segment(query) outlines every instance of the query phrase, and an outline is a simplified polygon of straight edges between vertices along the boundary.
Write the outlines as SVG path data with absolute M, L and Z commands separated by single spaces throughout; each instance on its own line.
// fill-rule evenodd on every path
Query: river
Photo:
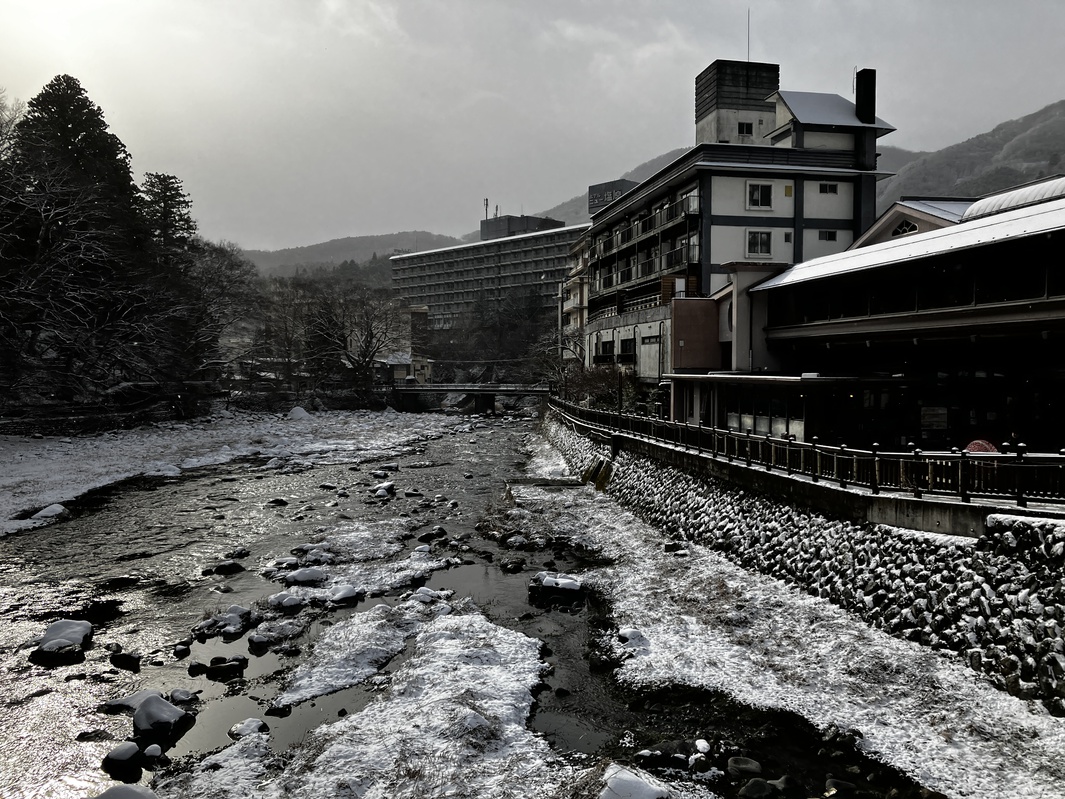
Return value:
M 545 448 L 529 418 L 458 419 L 435 414 L 399 420 L 391 414 L 386 436 L 372 426 L 289 451 L 276 441 L 253 456 L 124 481 L 66 503 L 72 514 L 58 523 L 0 538 L 0 680 L 7 712 L 0 717 L 0 796 L 86 798 L 116 783 L 101 767 L 103 757 L 132 734 L 129 714 L 101 712 L 103 703 L 147 689 L 195 691 L 195 726 L 168 746 L 164 758 L 121 776 L 169 796 L 450 796 L 599 795 L 591 774 L 605 762 L 647 766 L 675 797 L 735 796 L 753 773 L 729 774 L 729 758 L 755 759 L 773 780 L 787 773 L 811 797 L 834 775 L 873 796 L 917 796 L 916 783 L 862 754 L 853 737 L 821 730 L 793 714 L 741 705 L 714 691 L 666 686 L 640 689 L 616 683 L 603 636 L 614 636 L 609 605 L 593 587 L 570 601 L 530 602 L 529 580 L 543 569 L 581 576 L 606 560 L 579 529 L 553 527 L 553 519 L 594 488 L 569 485 L 562 460 Z M 59 618 L 86 619 L 94 625 L 94 640 L 82 663 L 45 667 L 29 661 L 30 642 Z M 435 734 L 428 704 L 402 705 L 399 698 L 446 684 L 444 673 L 464 674 L 463 653 L 439 647 L 443 616 L 450 619 L 446 637 L 467 651 L 482 643 L 490 652 L 449 696 L 441 687 L 431 706 L 448 708 Z M 294 552 L 327 575 L 326 583 L 287 589 L 299 609 L 280 613 L 267 600 L 282 593 Z M 708 750 L 704 768 L 660 768 L 678 761 L 637 754 L 681 741 L 702 741 Z M 257 618 L 224 635 L 190 633 L 232 606 L 253 610 Z M 232 679 L 210 679 L 192 664 L 245 657 L 248 664 Z M 250 717 L 266 721 L 270 733 L 234 740 L 229 730 Z M 457 718 L 466 730 L 484 725 L 493 734 L 448 747 Z M 609 503 L 581 501 L 582 512 L 616 515 Z M 339 585 L 355 589 L 357 602 L 329 602 Z M 140 655 L 139 670 L 122 664 L 117 652 Z M 284 634 L 262 643 L 251 638 L 287 625 Z

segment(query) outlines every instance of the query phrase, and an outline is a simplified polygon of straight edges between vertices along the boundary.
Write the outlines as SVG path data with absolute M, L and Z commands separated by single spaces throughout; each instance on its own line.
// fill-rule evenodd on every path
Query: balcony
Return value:
M 683 245 L 668 252 L 664 255 L 665 269 L 671 269 L 679 266 L 691 264 L 697 264 L 699 260 L 699 244 L 691 244 L 689 245 Z
M 611 235 L 599 240 L 593 248 L 592 261 L 600 259 L 609 254 L 614 253 L 646 237 L 656 235 L 689 216 L 697 216 L 700 211 L 700 198 L 696 193 L 671 203 Z

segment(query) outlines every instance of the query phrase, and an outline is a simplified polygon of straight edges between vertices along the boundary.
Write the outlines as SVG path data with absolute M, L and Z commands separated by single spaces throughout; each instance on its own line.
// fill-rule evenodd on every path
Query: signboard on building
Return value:
M 588 214 L 593 214 L 605 207 L 637 186 L 636 182 L 623 179 L 619 179 L 605 183 L 590 185 L 588 189 Z

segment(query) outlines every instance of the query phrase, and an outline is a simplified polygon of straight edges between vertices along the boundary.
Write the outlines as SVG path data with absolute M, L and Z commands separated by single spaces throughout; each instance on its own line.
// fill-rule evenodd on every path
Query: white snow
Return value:
M 1037 704 L 1004 695 L 956 660 L 878 632 L 830 604 L 743 569 L 694 544 L 682 560 L 662 550 L 662 535 L 589 488 L 554 493 L 514 486 L 519 502 L 548 509 L 557 530 L 600 545 L 616 563 L 576 577 L 607 593 L 624 634 L 608 642 L 624 657 L 620 678 L 645 687 L 678 684 L 721 689 L 752 705 L 793 709 L 823 728 L 831 724 L 862 731 L 864 750 L 950 797 L 1040 799 L 1065 796 L 1065 720 L 1051 717 Z M 475 797 L 563 796 L 581 772 L 560 760 L 525 724 L 542 665 L 538 642 L 494 625 L 459 597 L 443 601 L 423 595 L 391 609 L 373 608 L 332 625 L 309 655 L 306 673 L 293 673 L 283 694 L 293 702 L 358 683 L 374 661 L 404 649 L 410 652 L 365 708 L 324 726 L 283 758 L 272 752 L 267 735 L 253 732 L 157 790 L 160 797 L 310 797 L 343 795 L 371 799 L 435 796 Z M 216 463 L 253 454 L 278 460 L 279 465 L 347 462 L 391 451 L 416 436 L 448 430 L 455 423 L 445 417 L 332 413 L 296 419 L 266 414 L 247 414 L 70 439 L 0 438 L 0 535 L 44 523 L 10 518 L 21 512 L 69 502 L 88 489 L 141 473 L 175 474 L 196 464 Z M 394 536 L 402 527 L 352 524 L 328 532 L 327 539 L 345 550 L 345 563 L 329 567 L 329 587 L 287 589 L 290 595 L 329 597 L 338 586 L 387 590 L 448 562 L 420 552 L 394 565 L 375 560 L 401 549 Z M 634 769 L 608 769 L 599 795 L 663 796 L 666 789 Z M 561 476 L 568 473 L 558 453 L 534 441 L 530 474 Z M 154 795 L 132 786 L 118 786 L 103 795 L 117 799 Z M 281 619 L 260 628 L 279 635 L 295 632 L 296 623 Z M 694 795 L 692 786 L 668 786 L 674 797 Z
M 411 618 L 405 611 L 410 609 L 408 603 L 394 609 L 382 603 L 365 612 L 355 614 L 331 627 L 316 640 L 312 655 L 294 670 L 288 681 L 288 687 L 273 700 L 276 707 L 291 705 L 355 685 L 373 676 L 382 665 L 403 649 L 407 633 L 414 630 L 408 623 Z
M 97 795 L 96 799 L 157 799 L 157 794 L 151 790 L 143 786 L 137 785 L 116 785 L 109 788 Z
M 876 630 L 824 600 L 808 596 L 782 583 L 745 570 L 693 543 L 688 558 L 681 560 L 664 551 L 662 534 L 618 507 L 608 496 L 586 489 L 560 495 L 525 486 L 514 493 L 527 506 L 539 504 L 559 514 L 551 523 L 560 532 L 583 532 L 616 562 L 583 577 L 610 597 L 620 632 L 610 643 L 624 660 L 618 676 L 624 681 L 649 688 L 675 684 L 723 690 L 749 705 L 794 710 L 821 727 L 857 728 L 864 734 L 863 750 L 915 777 L 921 784 L 952 797 L 1008 796 L 1014 799 L 1065 797 L 1065 719 L 1051 717 L 1039 703 L 1017 699 L 1001 692 L 958 660 Z
M 90 490 L 139 475 L 177 476 L 185 470 L 251 456 L 277 459 L 279 468 L 291 464 L 336 464 L 391 455 L 411 441 L 427 436 L 437 436 L 454 428 L 457 420 L 442 415 L 357 412 L 335 412 L 312 414 L 299 418 L 267 413 L 221 412 L 212 417 L 182 422 L 158 423 L 137 428 L 60 439 L 2 435 L 0 440 L 0 536 L 48 523 L 48 518 L 14 520 L 15 515 L 67 503 Z
M 306 799 L 340 795 L 370 799 L 420 799 L 427 796 L 514 798 L 551 795 L 565 786 L 574 773 L 525 725 L 540 672 L 539 642 L 494 625 L 470 607 L 465 612 L 439 616 L 420 623 L 411 641 L 413 652 L 374 701 L 360 711 L 316 729 L 279 776 L 263 780 L 275 758 L 267 746 L 255 744 L 253 735 L 209 758 L 191 772 L 159 787 L 162 797 L 288 797 Z M 316 647 L 315 658 L 341 652 L 345 642 L 357 640 L 354 628 L 340 634 L 335 641 Z M 377 617 L 387 625 L 388 610 L 376 607 Z M 426 606 L 414 600 L 405 613 Z
M 93 632 L 93 627 L 90 622 L 82 620 L 63 619 L 52 623 L 46 629 L 38 644 L 42 650 L 49 651 L 72 645 L 85 649 L 92 640 Z
M 56 503 L 48 506 L 35 513 L 31 518 L 35 520 L 47 520 L 62 516 L 68 513 L 68 509 L 64 505 Z
M 246 719 L 231 727 L 228 734 L 233 739 L 238 740 L 254 734 L 268 734 L 269 728 L 265 721 L 261 719 L 252 717 Z
M 671 795 L 669 788 L 649 775 L 638 771 L 612 763 L 607 768 L 604 774 L 605 787 L 599 795 L 599 799 L 669 799 Z
M 184 721 L 189 714 L 169 702 L 160 695 L 153 695 L 149 694 L 142 699 L 133 714 L 133 726 L 136 733 L 142 735 L 161 734 L 169 734 L 180 723 Z

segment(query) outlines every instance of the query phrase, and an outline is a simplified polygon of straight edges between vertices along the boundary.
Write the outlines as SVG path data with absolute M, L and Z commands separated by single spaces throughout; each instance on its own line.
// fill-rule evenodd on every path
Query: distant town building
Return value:
M 565 226 L 564 222 L 544 217 L 503 215 L 480 221 L 480 239 L 484 241 L 528 233 L 560 228 Z
M 546 227 L 531 232 L 507 234 L 474 243 L 392 257 L 392 284 L 396 296 L 408 304 L 426 307 L 425 325 L 430 337 L 435 331 L 450 330 L 482 303 L 498 304 L 516 297 L 524 299 L 533 297 L 543 310 L 554 318 L 557 313 L 559 287 L 568 271 L 570 250 L 577 238 L 589 228 L 587 224 L 566 227 L 554 220 L 546 220 Z M 525 223 L 507 222 L 504 229 L 515 230 Z M 499 220 L 534 220 L 534 217 L 500 217 Z M 494 226 L 490 226 L 489 233 L 498 232 Z

